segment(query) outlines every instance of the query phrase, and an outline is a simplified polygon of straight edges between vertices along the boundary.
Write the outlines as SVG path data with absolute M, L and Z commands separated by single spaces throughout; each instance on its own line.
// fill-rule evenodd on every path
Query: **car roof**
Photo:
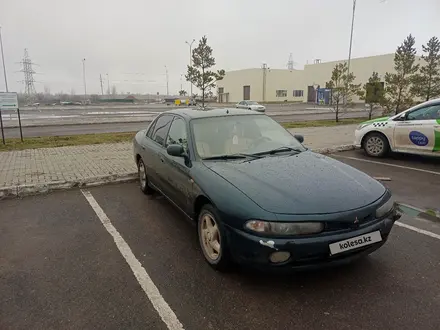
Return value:
M 191 119 L 202 118 L 219 117 L 231 115 L 264 115 L 264 114 L 243 109 L 231 108 L 207 108 L 203 109 L 197 108 L 181 108 L 179 109 L 174 109 L 163 112 L 162 114 L 174 114 L 179 115 L 188 119 L 189 120 Z

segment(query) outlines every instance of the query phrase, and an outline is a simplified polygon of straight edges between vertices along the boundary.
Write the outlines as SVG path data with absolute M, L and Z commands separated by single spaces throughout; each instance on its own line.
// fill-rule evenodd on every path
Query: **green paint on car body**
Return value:
M 439 125 L 440 123 L 440 119 L 436 119 L 436 121 Z
M 434 129 L 434 143 L 433 152 L 439 152 L 440 150 L 440 131 L 438 131 Z
M 379 117 L 381 118 L 377 118 L 366 121 L 361 123 L 362 124 L 368 124 L 376 122 L 383 122 L 387 121 L 390 117 Z

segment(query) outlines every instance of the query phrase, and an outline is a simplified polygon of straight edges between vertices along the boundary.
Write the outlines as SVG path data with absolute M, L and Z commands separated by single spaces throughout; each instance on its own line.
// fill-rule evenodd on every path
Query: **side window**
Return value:
M 185 151 L 189 150 L 188 149 L 187 132 L 186 125 L 184 120 L 180 118 L 175 118 L 171 125 L 168 135 L 166 143 L 166 147 L 167 146 L 171 144 L 179 144 L 183 146 Z
M 173 117 L 168 115 L 164 115 L 158 118 L 153 131 L 152 139 L 156 142 L 162 145 L 164 145 L 166 136 Z
M 407 119 L 408 120 L 427 120 L 440 119 L 440 104 L 438 105 L 433 105 L 418 109 L 413 111 L 408 114 Z
M 245 103 L 246 102 L 242 101 L 238 104 L 243 105 L 245 105 Z

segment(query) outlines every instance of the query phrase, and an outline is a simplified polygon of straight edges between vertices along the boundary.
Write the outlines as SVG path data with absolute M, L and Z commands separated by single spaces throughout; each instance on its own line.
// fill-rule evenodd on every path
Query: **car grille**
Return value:
M 354 223 L 356 218 L 344 221 L 333 221 L 325 222 L 325 227 L 324 231 L 330 232 L 335 231 L 351 229 L 355 228 L 359 226 L 370 222 L 376 219 L 372 213 L 362 217 L 358 217 L 358 223 Z

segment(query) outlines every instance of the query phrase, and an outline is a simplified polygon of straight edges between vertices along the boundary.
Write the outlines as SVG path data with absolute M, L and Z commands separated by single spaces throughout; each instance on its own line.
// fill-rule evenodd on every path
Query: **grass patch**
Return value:
M 281 123 L 282 126 L 286 128 L 295 128 L 318 127 L 326 127 L 337 126 L 353 124 L 358 124 L 367 120 L 369 120 L 366 118 L 350 118 L 346 119 L 341 119 L 338 123 L 334 120 L 317 120 L 313 121 L 295 122 L 287 122 Z
M 58 136 L 36 137 L 24 138 L 24 142 L 21 142 L 19 138 L 14 138 L 6 139 L 6 145 L 3 145 L 0 138 L 0 151 L 17 150 L 41 148 L 59 147 L 63 146 L 84 145 L 108 143 L 128 142 L 132 140 L 136 132 L 125 132 L 123 133 L 108 133 L 90 134 L 67 136 Z

